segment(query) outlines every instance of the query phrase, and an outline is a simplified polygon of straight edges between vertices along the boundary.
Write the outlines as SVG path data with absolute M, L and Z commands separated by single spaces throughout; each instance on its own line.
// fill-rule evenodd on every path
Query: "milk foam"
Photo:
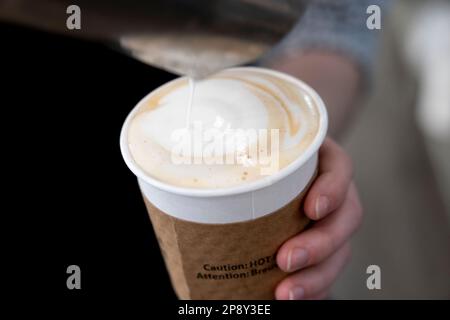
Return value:
M 307 149 L 318 133 L 320 122 L 318 107 L 307 93 L 294 82 L 274 74 L 252 69 L 239 68 L 223 71 L 203 80 L 195 82 L 195 89 L 191 108 L 188 107 L 191 87 L 187 78 L 180 78 L 157 89 L 141 102 L 128 128 L 128 142 L 130 152 L 135 162 L 151 177 L 176 186 L 198 188 L 217 188 L 234 186 L 264 178 L 260 171 L 265 164 L 259 163 L 257 158 L 246 155 L 251 161 L 243 163 L 221 164 L 208 162 L 208 156 L 203 154 L 201 163 L 182 164 L 174 163 L 172 155 L 179 141 L 174 140 L 174 132 L 194 132 L 194 126 L 201 126 L 202 130 L 222 134 L 234 129 L 253 131 L 264 129 L 279 129 L 279 169 L 284 168 L 297 158 Z M 236 146 L 216 150 L 215 156 L 232 156 L 252 149 L 270 154 L 271 149 L 264 146 L 259 135 L 254 135 Z M 200 146 L 204 147 L 209 143 L 202 141 Z M 275 145 L 269 138 L 269 146 Z

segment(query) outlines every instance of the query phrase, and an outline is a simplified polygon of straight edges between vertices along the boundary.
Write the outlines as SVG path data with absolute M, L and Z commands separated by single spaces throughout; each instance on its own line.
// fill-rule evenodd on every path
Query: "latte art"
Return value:
M 287 166 L 300 156 L 311 144 L 317 135 L 320 127 L 320 114 L 317 106 L 307 91 L 302 89 L 297 80 L 282 74 L 251 68 L 237 68 L 223 71 L 203 80 L 195 82 L 195 90 L 191 96 L 193 102 L 189 108 L 191 88 L 188 78 L 179 78 L 155 90 L 139 103 L 128 128 L 128 146 L 132 157 L 138 166 L 150 176 L 163 182 L 177 186 L 196 188 L 219 188 L 236 186 L 266 177 L 269 168 L 280 170 Z

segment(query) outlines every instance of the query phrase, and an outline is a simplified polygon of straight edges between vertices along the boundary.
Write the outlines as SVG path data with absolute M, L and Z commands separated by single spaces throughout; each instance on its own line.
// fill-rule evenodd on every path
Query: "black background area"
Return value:
M 17 220 L 18 228 L 6 244 L 15 256 L 7 262 L 15 270 L 14 287 L 21 293 L 35 292 L 37 297 L 49 293 L 52 297 L 79 296 L 94 298 L 111 296 L 118 297 L 136 294 L 149 299 L 175 299 L 161 255 L 134 176 L 128 169 L 122 159 L 119 147 L 119 136 L 122 125 L 128 113 L 138 101 L 155 88 L 173 78 L 171 74 L 145 65 L 114 50 L 108 46 L 50 34 L 3 23 L 0 27 L 0 67 L 2 82 L 1 86 L 4 139 L 3 158 L 10 163 L 4 166 L 3 176 L 9 175 L 8 189 L 16 194 L 8 193 L 9 201 L 13 201 L 3 213 Z M 66 268 L 73 263 L 81 267 L 81 290 L 68 290 L 66 286 Z

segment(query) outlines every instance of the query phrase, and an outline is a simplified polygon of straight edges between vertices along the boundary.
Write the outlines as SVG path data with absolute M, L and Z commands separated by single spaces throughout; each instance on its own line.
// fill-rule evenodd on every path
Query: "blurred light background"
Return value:
M 415 299 L 450 298 L 450 1 L 396 1 L 388 17 L 384 17 L 380 50 L 377 61 L 375 87 L 365 106 L 344 139 L 344 145 L 354 159 L 356 182 L 359 188 L 365 211 L 365 220 L 362 227 L 353 240 L 353 257 L 350 264 L 334 288 L 333 299 Z M 366 267 L 372 264 L 381 266 L 382 290 L 368 290 L 366 286 Z

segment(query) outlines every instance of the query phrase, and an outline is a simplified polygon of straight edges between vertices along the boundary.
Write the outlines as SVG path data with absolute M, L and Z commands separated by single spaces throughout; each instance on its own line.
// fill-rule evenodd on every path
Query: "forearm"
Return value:
M 334 137 L 338 136 L 345 128 L 350 120 L 361 91 L 361 75 L 356 65 L 349 59 L 343 56 L 325 51 L 313 50 L 306 52 L 293 52 L 269 61 L 265 61 L 265 66 L 271 68 L 290 74 L 304 81 L 316 90 L 325 102 L 329 115 L 329 134 Z
M 370 89 L 378 34 L 378 30 L 369 30 L 366 26 L 367 15 L 366 10 L 369 5 L 376 5 L 384 9 L 387 5 L 384 0 L 313 0 L 303 15 L 288 35 L 287 35 L 258 62 L 262 65 L 287 72 L 303 80 L 309 84 L 321 95 L 325 102 L 330 115 L 330 134 L 336 136 L 345 128 L 349 118 L 354 114 L 353 108 L 359 105 L 358 98 L 362 87 Z

